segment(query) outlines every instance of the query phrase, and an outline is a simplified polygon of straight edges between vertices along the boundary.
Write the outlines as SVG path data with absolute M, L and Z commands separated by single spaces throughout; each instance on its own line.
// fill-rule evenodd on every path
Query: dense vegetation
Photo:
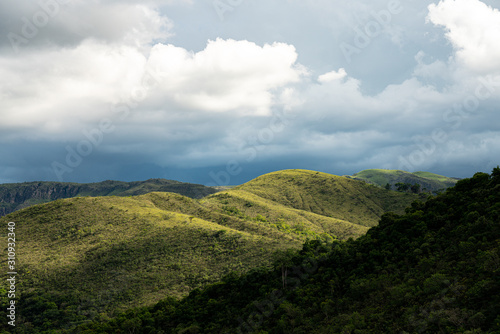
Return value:
M 177 193 L 192 198 L 201 198 L 216 192 L 217 190 L 206 186 L 162 179 L 152 179 L 145 181 L 130 182 L 112 181 L 107 181 L 96 183 L 81 184 L 75 183 L 47 182 L 33 182 L 4 184 L 0 184 L 0 217 L 15 211 L 37 204 L 46 203 L 57 199 L 86 196 L 134 196 L 154 192 L 170 192 Z
M 389 189 L 403 191 L 410 191 L 416 193 L 420 193 L 420 192 L 436 194 L 450 187 L 454 186 L 459 179 L 455 178 L 447 177 L 428 172 L 416 172 L 412 173 L 404 171 L 398 170 L 372 169 L 364 170 L 349 177 L 358 180 L 362 180 L 371 184 L 377 185 Z
M 36 332 L 32 327 L 43 331 L 74 327 L 90 321 L 101 321 L 114 316 L 119 312 L 138 306 L 150 306 L 167 297 L 180 299 L 195 289 L 201 289 L 220 280 L 226 275 L 240 276 L 257 267 L 271 269 L 274 262 L 288 252 L 300 249 L 306 240 L 332 241 L 358 237 L 366 232 L 389 207 L 401 211 L 418 196 L 388 191 L 365 183 L 327 174 L 300 170 L 274 172 L 239 187 L 197 200 L 176 194 L 156 192 L 134 197 L 81 197 L 59 200 L 18 211 L 0 219 L 1 227 L 9 221 L 16 221 L 19 305 L 18 331 Z M 0 288 L 7 287 L 4 274 Z M 5 239 L 5 230 L 2 234 L 2 243 Z
M 416 201 L 401 215 L 390 213 L 384 215 L 378 226 L 371 228 L 365 236 L 345 242 L 337 241 L 325 244 L 318 240 L 306 242 L 300 252 L 283 256 L 275 261 L 273 270 L 257 269 L 243 275 L 227 275 L 221 282 L 191 292 L 188 297 L 180 300 L 168 298 L 151 307 L 132 309 L 107 321 L 101 321 L 79 326 L 82 333 L 296 333 L 500 333 L 500 168 L 496 167 L 492 174 L 478 173 L 472 178 L 459 181 L 454 188 L 424 203 Z

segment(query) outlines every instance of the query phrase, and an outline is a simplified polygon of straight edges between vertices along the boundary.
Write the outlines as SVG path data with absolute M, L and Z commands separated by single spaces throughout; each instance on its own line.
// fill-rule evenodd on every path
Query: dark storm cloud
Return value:
M 415 2 L 381 1 L 365 2 L 243 1 L 222 12 L 215 1 L 95 1 L 90 2 L 49 0 L 0 4 L 0 182 L 37 180 L 90 181 L 163 177 L 203 183 L 240 183 L 266 172 L 288 168 L 304 168 L 348 175 L 365 168 L 404 168 L 410 170 L 427 170 L 464 178 L 476 171 L 491 169 L 500 150 L 500 122 L 497 105 L 500 100 L 500 52 L 496 38 L 499 32 L 499 13 L 492 2 L 454 0 Z M 12 43 L 13 33 L 22 38 L 17 50 Z

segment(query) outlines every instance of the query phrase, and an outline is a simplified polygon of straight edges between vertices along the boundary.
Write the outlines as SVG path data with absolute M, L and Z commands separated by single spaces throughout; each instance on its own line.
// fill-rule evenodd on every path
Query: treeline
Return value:
M 284 253 L 275 261 L 274 270 L 256 269 L 245 275 L 228 275 L 221 282 L 191 292 L 188 297 L 180 300 L 169 298 L 152 307 L 133 309 L 109 319 L 97 316 L 93 322 L 55 331 L 41 330 L 25 325 L 18 333 L 209 333 L 253 333 L 257 334 L 290 333 L 487 333 L 500 332 L 500 168 L 496 167 L 491 174 L 477 173 L 472 178 L 462 180 L 444 193 L 425 202 L 415 201 L 403 216 L 389 213 L 383 216 L 378 226 L 371 228 L 365 236 L 344 242 L 336 241 L 326 244 L 316 240 L 307 242 L 298 253 Z
M 394 184 L 394 186 L 388 183 L 385 185 L 385 189 L 390 190 L 395 190 L 399 192 L 404 192 L 416 194 L 426 193 L 431 194 L 437 195 L 445 191 L 445 189 L 431 190 L 424 187 L 424 188 L 418 183 L 410 184 L 412 183 L 403 182 L 399 182 Z

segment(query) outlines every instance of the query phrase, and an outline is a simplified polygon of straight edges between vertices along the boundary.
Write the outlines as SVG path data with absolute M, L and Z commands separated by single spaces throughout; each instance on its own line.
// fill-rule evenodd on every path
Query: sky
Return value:
M 500 3 L 492 0 L 352 0 L 348 1 L 324 0 L 148 0 L 26 0 L 0 2 L 0 183 L 38 181 L 91 182 L 110 180 L 130 181 L 162 178 L 212 185 L 236 185 L 271 171 L 300 168 L 346 176 L 370 168 L 428 171 L 452 177 L 470 177 L 476 172 L 489 172 L 500 163 Z

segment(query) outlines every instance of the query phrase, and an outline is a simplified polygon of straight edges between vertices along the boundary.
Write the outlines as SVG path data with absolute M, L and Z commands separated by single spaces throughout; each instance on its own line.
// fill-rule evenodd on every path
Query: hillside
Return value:
M 241 196 L 250 193 L 282 205 L 349 222 L 368 227 L 375 226 L 383 213 L 389 211 L 403 213 L 405 208 L 418 197 L 412 194 L 405 194 L 388 191 L 354 180 L 329 174 L 304 170 L 286 170 L 263 175 L 228 192 L 230 194 L 237 194 Z
M 428 192 L 436 192 L 444 190 L 455 185 L 459 179 L 448 177 L 427 172 L 416 172 L 412 173 L 404 171 L 398 170 L 372 169 L 365 170 L 347 177 L 358 180 L 362 180 L 368 183 L 377 185 L 384 188 L 387 184 L 391 185 L 391 188 L 395 190 L 397 183 L 406 183 L 411 185 L 418 184 L 420 185 L 422 190 Z
M 318 241 L 307 242 L 300 252 L 278 259 L 273 270 L 257 270 L 241 276 L 227 276 L 219 283 L 192 292 L 182 300 L 168 298 L 149 308 L 129 310 L 111 320 L 82 325 L 80 330 L 95 333 L 194 333 L 309 333 L 313 334 L 334 333 L 500 333 L 500 178 L 500 168 L 496 167 L 492 174 L 478 173 L 472 178 L 459 181 L 455 187 L 425 203 L 415 202 L 404 215 L 386 214 L 382 218 L 379 225 L 370 229 L 366 235 L 354 240 L 322 244 Z
M 173 193 L 151 193 L 134 197 L 83 197 L 59 200 L 18 211 L 0 219 L 1 226 L 6 226 L 7 220 L 16 222 L 18 274 L 22 278 L 16 286 L 27 303 L 43 300 L 54 302 L 59 306 L 76 301 L 82 305 L 78 313 L 86 318 L 140 305 L 151 305 L 165 296 L 182 297 L 192 290 L 214 282 L 230 272 L 244 272 L 257 266 L 269 264 L 275 251 L 301 248 L 302 238 L 250 221 L 245 221 L 226 215 L 208 211 L 195 200 Z M 166 205 L 182 207 L 185 214 L 161 209 Z M 2 234 L 2 250 L 5 246 L 6 235 Z M 205 218 L 193 217 L 195 213 Z
M 59 328 L 99 318 L 111 317 L 118 311 L 137 306 L 150 306 L 167 296 L 181 298 L 194 289 L 202 288 L 221 279 L 225 274 L 240 275 L 258 267 L 271 268 L 273 262 L 288 252 L 300 249 L 306 240 L 320 240 L 327 243 L 362 236 L 388 208 L 400 211 L 418 196 L 389 191 L 358 181 L 321 173 L 299 170 L 290 170 L 265 175 L 241 186 L 196 200 L 178 194 L 155 192 L 133 197 L 80 197 L 58 200 L 20 210 L 0 219 L 0 225 L 5 226 L 8 221 L 16 222 L 18 268 L 23 314 L 31 314 L 30 322 L 46 329 Z
M 200 185 L 162 179 L 152 179 L 145 181 L 130 182 L 108 181 L 86 184 L 51 182 L 33 182 L 9 184 L 0 184 L 0 217 L 23 208 L 36 204 L 44 203 L 59 199 L 66 198 L 86 196 L 132 196 L 144 194 L 151 192 L 171 192 L 178 193 L 191 198 L 200 198 L 216 192 L 218 190 Z

